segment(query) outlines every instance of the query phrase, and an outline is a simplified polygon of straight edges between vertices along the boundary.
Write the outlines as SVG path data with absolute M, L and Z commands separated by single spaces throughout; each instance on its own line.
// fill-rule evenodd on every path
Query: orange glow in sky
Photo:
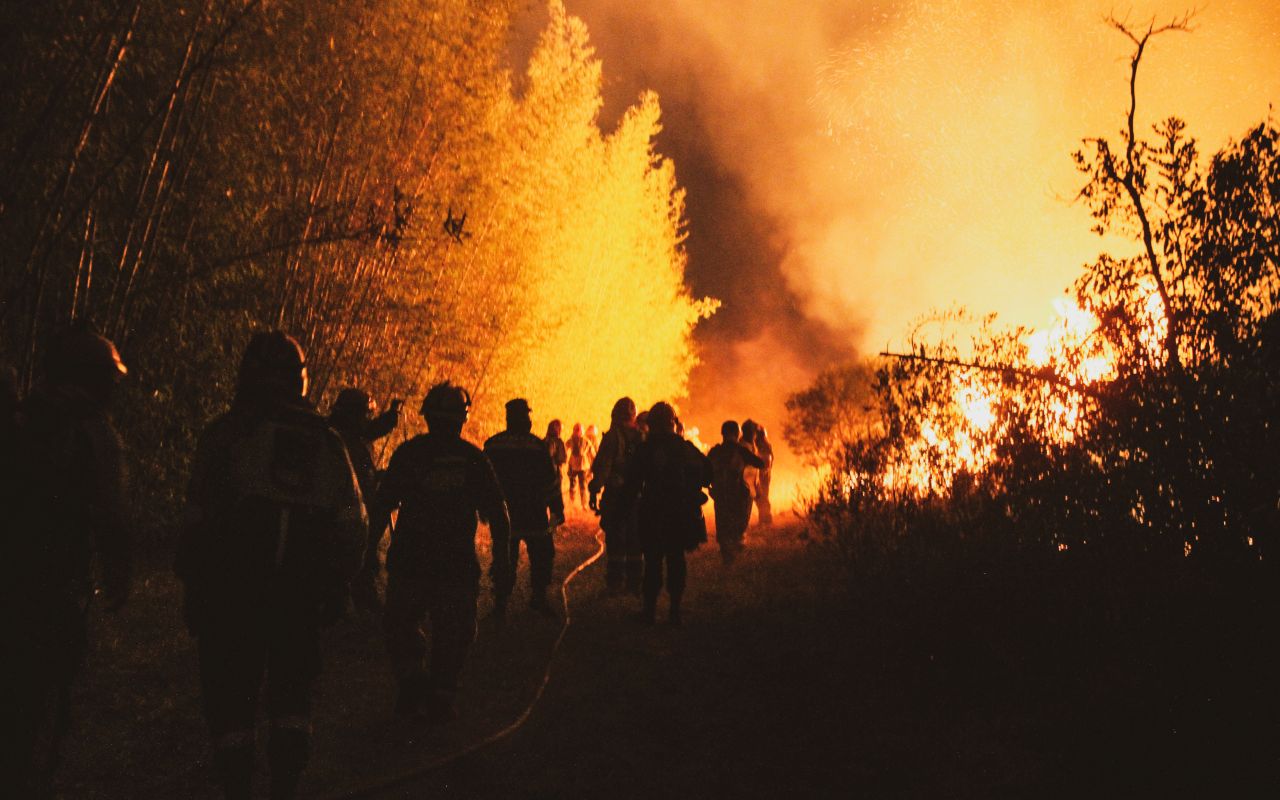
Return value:
M 1069 157 L 1088 136 L 1116 138 L 1127 113 L 1130 42 L 1103 22 L 1111 14 L 1138 26 L 1151 19 L 1161 23 L 1195 9 L 1194 32 L 1158 35 L 1147 50 L 1138 82 L 1138 130 L 1174 114 L 1183 118 L 1207 155 L 1263 120 L 1280 98 L 1280 3 L 1275 0 L 1134 0 L 1120 5 L 1111 0 L 821 0 L 801 4 L 788 0 L 651 0 L 623 5 L 606 0 L 565 0 L 570 13 L 582 13 L 601 47 L 607 89 L 646 80 L 668 99 L 665 136 L 678 137 L 685 123 L 703 129 L 717 168 L 740 182 L 745 206 L 760 209 L 772 223 L 783 261 L 779 273 L 804 313 L 831 326 L 864 353 L 903 349 L 912 321 L 932 311 L 962 306 L 977 315 L 995 311 L 998 323 L 1044 330 L 1039 348 L 1048 348 L 1057 321 L 1078 312 L 1053 303 L 1100 252 L 1133 255 L 1132 243 L 1098 238 L 1086 207 L 1072 201 L 1083 182 Z M 784 396 L 805 387 L 826 364 L 786 346 L 791 334 L 763 318 L 753 336 L 705 355 L 737 365 L 718 372 L 711 389 L 686 401 L 691 421 L 712 432 L 723 418 L 754 416 L 771 422 L 781 469 L 789 462 L 778 437 Z M 1103 359 L 1082 364 L 1086 377 L 1101 377 L 1107 368 Z M 705 221 L 689 220 L 691 239 Z M 636 79 L 610 84 L 622 72 Z

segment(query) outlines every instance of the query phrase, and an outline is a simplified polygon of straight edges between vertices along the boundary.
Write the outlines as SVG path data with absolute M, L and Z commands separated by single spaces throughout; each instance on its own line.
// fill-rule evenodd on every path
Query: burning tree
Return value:
M 1096 233 L 1124 235 L 1137 246 L 1133 256 L 1100 255 L 1079 278 L 1057 329 L 1039 332 L 982 328 L 965 358 L 951 339 L 912 338 L 912 352 L 886 355 L 878 373 L 877 393 L 884 434 L 849 443 L 838 471 L 814 506 L 820 525 L 858 525 L 840 509 L 945 509 L 958 520 L 981 519 L 985 530 L 1062 549 L 1086 545 L 1260 558 L 1276 545 L 1280 479 L 1270 462 L 1277 445 L 1280 260 L 1280 166 L 1275 125 L 1269 119 L 1204 162 L 1181 120 L 1173 117 L 1153 127 L 1154 139 L 1140 138 L 1135 130 L 1136 80 L 1143 52 L 1153 35 L 1189 29 L 1187 17 L 1161 27 L 1134 28 L 1113 19 L 1110 24 L 1135 45 L 1130 64 L 1130 107 L 1117 145 L 1104 138 L 1089 139 L 1073 158 L 1086 180 L 1080 196 L 1093 213 Z
M 0 353 L 29 386 L 51 333 L 73 321 L 89 321 L 118 342 L 132 370 L 119 420 L 139 460 L 140 485 L 174 496 L 200 426 L 228 401 L 239 351 L 255 328 L 282 327 L 298 336 L 307 350 L 314 397 L 322 407 L 343 385 L 358 384 L 380 399 L 420 396 L 431 382 L 450 377 L 475 391 L 477 434 L 500 421 L 503 400 L 524 395 L 542 412 L 604 420 L 616 395 L 679 396 L 694 358 L 691 329 L 715 304 L 693 299 L 684 284 L 683 199 L 671 165 L 652 149 L 661 116 L 656 97 L 643 95 L 612 133 L 599 129 L 601 74 L 584 26 L 555 1 L 522 83 L 508 65 L 512 17 L 521 3 L 208 0 L 54 0 L 5 16 L 0 99 L 9 111 L 0 128 Z

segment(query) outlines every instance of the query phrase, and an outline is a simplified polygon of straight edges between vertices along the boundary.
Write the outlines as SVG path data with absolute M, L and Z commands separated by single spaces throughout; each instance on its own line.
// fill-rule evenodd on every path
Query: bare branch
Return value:
M 1171 31 L 1192 32 L 1197 28 L 1191 22 L 1200 12 L 1199 7 L 1194 7 L 1177 16 L 1172 17 L 1167 23 L 1157 26 L 1154 15 L 1148 23 L 1146 31 L 1139 35 L 1134 31 L 1141 30 L 1130 25 L 1128 15 L 1123 19 L 1116 17 L 1113 11 L 1104 16 L 1104 23 L 1126 36 L 1137 46 L 1142 47 L 1151 36 Z
M 1192 9 L 1162 25 L 1157 26 L 1153 17 L 1141 34 L 1124 20 L 1109 15 L 1104 19 L 1109 26 L 1126 36 L 1136 46 L 1130 60 L 1129 103 L 1127 118 L 1124 173 L 1119 174 L 1110 158 L 1104 159 L 1104 168 L 1109 179 L 1123 186 L 1129 197 L 1140 226 L 1151 275 L 1155 283 L 1168 323 L 1165 347 L 1171 365 L 1178 374 L 1182 373 L 1178 324 L 1160 262 L 1155 250 L 1154 234 L 1140 184 L 1141 168 L 1135 122 L 1136 112 L 1136 83 L 1139 66 L 1147 44 L 1152 36 L 1168 32 L 1192 32 L 1191 22 L 1198 10 Z
M 1064 377 L 1046 368 L 1035 370 L 1007 365 L 993 365 L 942 357 L 935 357 L 916 354 L 882 351 L 878 355 L 883 357 L 962 369 L 970 369 L 997 374 L 1004 378 L 1047 384 L 1089 397 L 1099 397 L 1100 391 L 1092 385 L 1080 383 Z

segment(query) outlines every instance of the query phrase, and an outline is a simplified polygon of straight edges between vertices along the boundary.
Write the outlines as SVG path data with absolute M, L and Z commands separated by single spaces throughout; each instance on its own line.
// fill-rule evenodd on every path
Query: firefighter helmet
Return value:
M 47 355 L 46 366 L 47 378 L 54 384 L 95 385 L 104 381 L 114 382 L 126 376 L 128 372 L 113 342 L 109 339 L 84 326 L 76 326 L 63 332 L 51 344 Z
M 423 400 L 420 412 L 430 425 L 434 421 L 462 423 L 468 420 L 471 398 L 467 390 L 446 381 L 432 387 Z
M 304 355 L 301 346 L 293 337 L 279 330 L 255 333 L 246 348 L 240 367 L 240 383 L 242 387 L 258 389 L 275 389 L 291 395 L 302 396 L 307 393 L 307 375 Z

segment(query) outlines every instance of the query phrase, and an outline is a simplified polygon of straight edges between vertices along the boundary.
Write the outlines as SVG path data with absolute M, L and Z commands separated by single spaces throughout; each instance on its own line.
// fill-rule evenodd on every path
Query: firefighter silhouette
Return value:
M 339 392 L 330 410 L 328 421 L 341 437 L 345 445 L 357 478 L 369 522 L 369 534 L 361 568 L 352 584 L 352 593 L 358 607 L 374 610 L 378 609 L 377 582 L 380 573 L 379 548 L 384 533 L 389 523 L 389 512 L 378 500 L 378 476 L 372 448 L 374 442 L 389 435 L 398 426 L 402 400 L 392 400 L 387 411 L 378 415 L 375 401 L 363 390 L 349 386 Z
M 381 502 L 400 513 L 387 556 L 388 585 L 384 623 L 387 647 L 398 679 L 397 714 L 441 722 L 453 719 L 459 679 L 476 632 L 476 609 L 481 571 L 474 543 L 479 517 L 488 521 L 492 546 L 491 579 L 495 587 L 510 586 L 512 570 L 509 561 L 510 524 L 505 501 L 490 461 L 481 450 L 460 437 L 471 407 L 467 391 L 446 382 L 432 387 L 421 406 L 429 432 L 406 441 L 394 453 L 381 487 Z M 430 623 L 430 658 L 427 638 L 422 628 L 425 617 Z
M 532 434 L 531 408 L 525 399 L 513 399 L 506 404 L 506 430 L 485 441 L 484 451 L 492 463 L 507 502 L 512 528 L 510 543 L 510 574 L 512 581 L 518 564 L 520 543 L 524 542 L 530 561 L 530 607 L 547 615 L 554 615 L 546 595 L 552 578 L 555 552 L 554 529 L 565 521 L 559 474 L 545 442 Z M 502 618 L 512 585 L 497 587 L 495 613 Z
M 337 620 L 346 602 L 347 583 L 359 565 L 368 537 L 364 506 L 344 442 L 305 399 L 307 379 L 302 350 L 289 335 L 274 331 L 254 334 L 245 351 L 232 407 L 203 430 L 197 447 L 187 501 L 187 519 L 175 568 L 185 587 L 185 616 L 189 631 L 198 639 L 201 687 L 205 714 L 214 742 L 216 771 L 228 798 L 250 798 L 255 755 L 254 731 L 258 692 L 265 676 L 270 735 L 267 749 L 272 798 L 292 797 L 309 757 L 312 689 L 320 668 L 319 627 Z
M 764 461 L 740 442 L 741 431 L 737 422 L 730 419 L 721 425 L 722 442 L 712 447 L 708 454 L 712 467 L 711 495 L 713 499 L 717 542 L 725 564 L 732 564 L 742 550 L 744 536 L 750 520 L 752 497 L 745 475 L 749 468 L 759 469 L 764 466 Z
M 2 760 L 5 786 L 13 797 L 51 796 L 61 743 L 70 728 L 70 687 L 83 666 L 87 644 L 86 619 L 94 592 L 93 563 L 99 564 L 101 598 L 109 612 L 122 605 L 130 592 L 130 527 L 126 512 L 126 476 L 122 442 L 112 423 L 109 410 L 118 384 L 128 372 L 112 342 L 84 326 L 76 326 L 56 336 L 49 348 L 40 382 L 23 404 L 18 404 L 16 378 L 6 390 L 4 416 L 0 420 L 0 501 L 5 509 L 2 626 L 6 644 Z
M 636 507 L 639 532 L 644 556 L 643 599 L 642 620 L 648 623 L 654 623 L 658 598 L 665 580 L 669 601 L 669 621 L 676 626 L 682 622 L 682 601 L 687 575 L 685 552 L 696 548 L 707 537 L 701 509 L 707 498 L 701 489 L 712 482 L 711 463 L 696 447 L 677 433 L 677 418 L 672 405 L 659 401 L 648 413 L 649 434 L 626 467 L 626 477 L 621 491 L 623 504 Z
M 641 435 L 636 425 L 636 405 L 630 397 L 624 397 L 616 401 L 611 413 L 611 425 L 603 436 L 596 456 L 591 466 L 592 477 L 589 484 L 591 508 L 600 513 L 600 524 L 606 536 L 606 588 L 609 593 L 618 594 L 624 589 L 635 594 L 640 593 L 643 568 L 643 554 L 640 542 L 635 508 L 621 502 L 621 491 L 626 475 L 626 469 L 641 441 Z

